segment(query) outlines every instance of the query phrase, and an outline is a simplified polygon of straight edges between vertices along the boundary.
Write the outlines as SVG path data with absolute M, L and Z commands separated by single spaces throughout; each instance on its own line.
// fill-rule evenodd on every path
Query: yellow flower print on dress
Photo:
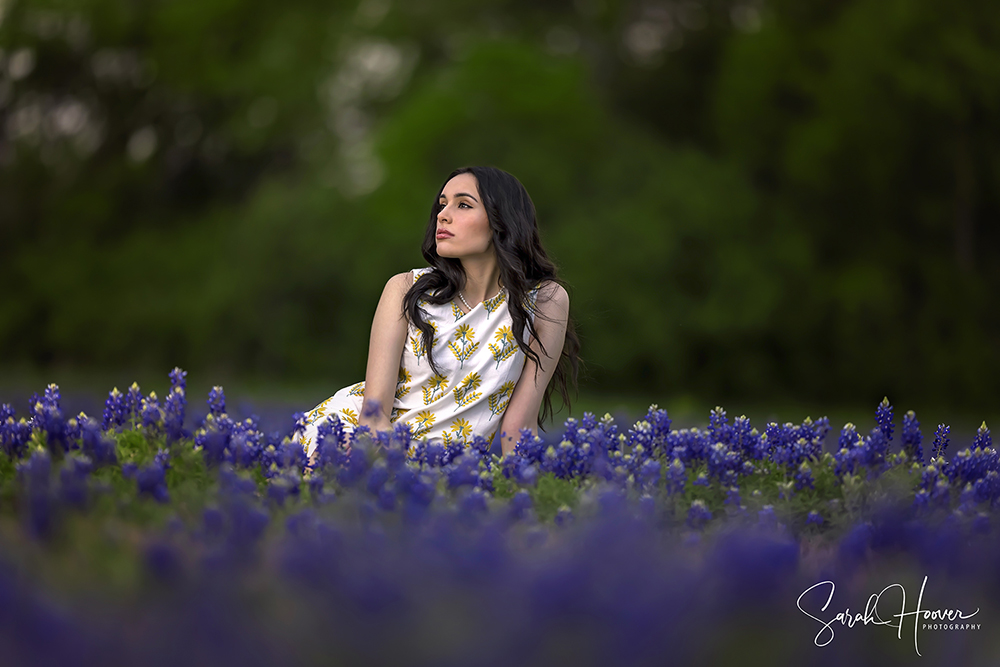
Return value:
M 457 305 L 453 300 L 451 303 L 452 313 L 456 321 L 462 318 L 465 314 Z
M 481 392 L 474 391 L 481 385 L 482 380 L 478 372 L 473 372 L 468 375 L 452 390 L 456 401 L 459 406 L 464 406 L 478 399 L 482 396 Z
M 503 413 L 508 405 L 515 386 L 514 381 L 507 381 L 495 392 L 489 395 L 488 400 L 488 405 L 491 412 L 491 418 Z
M 469 324 L 461 324 L 455 331 L 454 338 L 448 345 L 449 349 L 460 362 L 460 367 L 464 367 L 464 362 L 478 349 L 479 343 L 474 341 L 475 335 L 475 331 Z
M 418 363 L 422 357 L 426 356 L 426 348 L 423 335 L 418 329 L 414 334 L 410 336 L 410 346 L 414 356 Z M 438 343 L 438 339 L 436 335 L 437 331 L 437 327 L 436 323 L 432 321 L 428 321 L 433 330 L 432 339 L 431 343 L 432 347 L 436 347 Z
M 306 423 L 307 425 L 315 423 L 318 420 L 326 415 L 326 411 L 328 404 L 332 401 L 332 397 L 327 399 L 317 407 L 307 413 L 306 414 Z
M 416 423 L 412 433 L 412 437 L 417 438 L 422 436 L 429 432 L 433 425 L 436 419 L 436 414 L 429 410 L 425 410 L 418 413 L 414 419 Z
M 422 388 L 422 392 L 424 405 L 428 405 L 439 398 L 443 396 L 447 388 L 447 377 L 439 374 L 435 374 L 427 381 L 426 385 Z
M 505 325 L 497 330 L 494 335 L 496 342 L 489 344 L 488 348 L 491 352 L 496 363 L 497 370 L 500 363 L 515 354 L 518 348 L 510 327 Z
M 354 396 L 364 396 L 364 386 L 365 384 L 363 380 L 362 382 L 359 382 L 352 386 L 347 395 Z
M 353 410 L 349 408 L 344 408 L 340 411 L 345 420 L 357 428 L 358 422 L 358 417 L 357 413 Z
M 395 391 L 395 398 L 399 399 L 406 395 L 411 389 L 405 385 L 411 381 L 412 377 L 408 371 L 404 367 L 400 366 L 399 370 L 397 387 Z
M 490 299 L 483 301 L 484 308 L 487 312 L 487 320 L 491 314 L 496 311 L 505 300 L 506 290 L 502 289 L 497 295 Z
M 457 438 L 459 438 L 464 441 L 472 435 L 472 427 L 468 420 L 461 418 L 456 418 L 452 423 L 449 430 Z

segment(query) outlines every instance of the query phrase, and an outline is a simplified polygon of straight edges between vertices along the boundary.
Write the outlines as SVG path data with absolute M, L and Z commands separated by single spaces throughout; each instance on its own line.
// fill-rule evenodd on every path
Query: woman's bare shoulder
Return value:
M 569 301 L 569 295 L 565 288 L 558 282 L 554 280 L 543 280 L 537 288 L 537 292 L 539 299 L 539 303 L 546 302 L 551 302 L 561 308 L 568 307 Z

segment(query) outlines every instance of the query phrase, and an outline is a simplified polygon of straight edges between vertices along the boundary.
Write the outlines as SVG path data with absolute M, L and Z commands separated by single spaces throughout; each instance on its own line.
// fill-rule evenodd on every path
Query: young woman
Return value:
M 511 174 L 489 166 L 457 169 L 449 176 L 435 201 L 422 245 L 423 256 L 431 266 L 394 275 L 385 286 L 373 319 L 365 380 L 341 390 L 306 414 L 307 427 L 295 435 L 310 456 L 316 447 L 315 432 L 320 423 L 336 414 L 350 430 L 364 424 L 374 431 L 391 429 L 399 419 L 410 425 L 414 436 L 449 443 L 500 434 L 503 454 L 511 453 L 525 427 L 537 434 L 540 408 L 542 422 L 552 412 L 550 395 L 555 387 L 569 406 L 568 384 L 576 384 L 579 343 L 569 318 L 569 298 L 540 242 L 534 206 L 521 183 Z

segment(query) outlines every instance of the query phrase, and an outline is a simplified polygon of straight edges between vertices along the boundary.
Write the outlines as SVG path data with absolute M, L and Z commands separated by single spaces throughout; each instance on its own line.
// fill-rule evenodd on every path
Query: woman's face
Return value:
M 461 173 L 447 182 L 438 200 L 436 247 L 439 256 L 453 258 L 473 258 L 493 251 L 492 236 L 486 211 L 479 192 L 476 178 L 470 173 Z

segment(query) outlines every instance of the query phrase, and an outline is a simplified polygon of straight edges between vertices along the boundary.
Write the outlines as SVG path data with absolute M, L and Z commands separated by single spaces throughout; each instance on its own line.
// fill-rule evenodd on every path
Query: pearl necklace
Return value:
M 468 303 L 465 299 L 461 290 L 458 293 L 459 297 L 469 312 L 473 309 Z M 503 292 L 505 288 L 501 287 L 500 292 L 499 290 L 498 295 Z

